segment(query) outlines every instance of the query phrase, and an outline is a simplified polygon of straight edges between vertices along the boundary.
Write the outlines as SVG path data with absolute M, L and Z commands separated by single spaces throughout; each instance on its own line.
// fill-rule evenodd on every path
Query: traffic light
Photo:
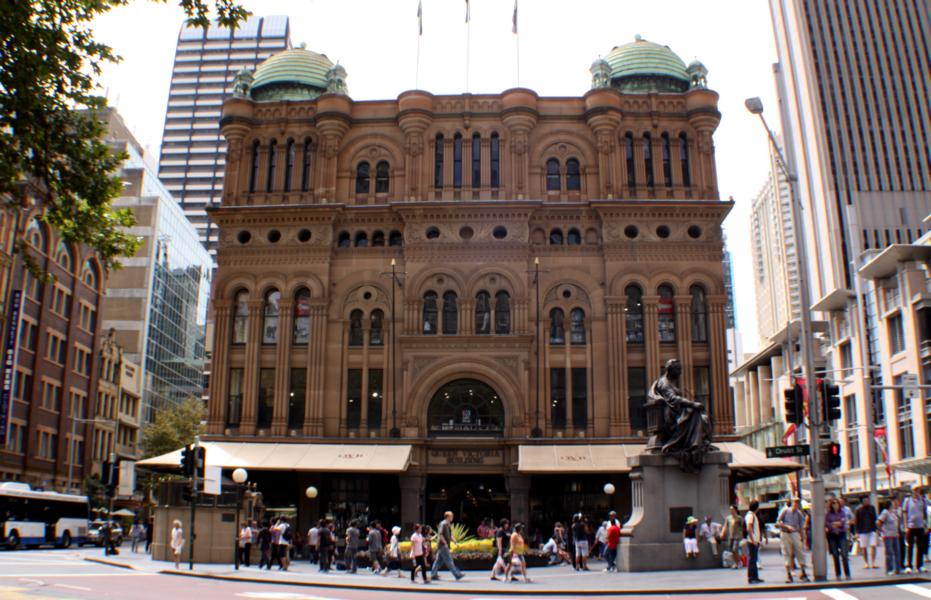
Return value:
M 802 392 L 802 388 L 797 384 L 792 388 L 784 390 L 785 422 L 798 425 L 804 422 Z
M 181 450 L 180 465 L 183 475 L 187 477 L 193 476 L 194 470 L 194 449 L 190 446 L 186 446 Z
M 832 442 L 830 445 L 830 470 L 835 470 L 839 469 L 841 465 L 841 461 L 840 446 L 837 442 Z
M 195 474 L 203 476 L 205 472 L 206 454 L 206 447 L 198 445 L 194 447 L 194 456 Z
M 835 421 L 841 419 L 840 389 L 838 385 L 829 380 L 824 380 L 821 388 L 823 419 L 826 421 Z
M 840 444 L 827 439 L 821 441 L 821 448 L 820 459 L 821 471 L 825 473 L 837 470 L 841 465 L 841 455 Z

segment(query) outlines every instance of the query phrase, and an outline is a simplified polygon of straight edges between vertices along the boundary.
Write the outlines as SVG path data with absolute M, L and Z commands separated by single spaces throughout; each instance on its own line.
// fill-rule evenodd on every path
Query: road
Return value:
M 181 600 L 192 598 L 199 600 L 231 599 L 239 600 L 406 600 L 412 596 L 409 590 L 389 591 L 351 590 L 293 585 L 279 585 L 223 581 L 135 571 L 84 561 L 84 555 L 100 556 L 100 549 L 49 550 L 0 552 L 0 600 L 64 599 Z M 918 600 L 931 597 L 931 584 L 909 584 L 888 586 L 838 589 L 826 584 L 825 588 L 817 590 L 787 590 L 783 592 L 756 593 L 745 591 L 726 595 L 727 599 L 766 598 L 774 600 Z M 441 598 L 463 600 L 480 597 L 484 600 L 505 597 L 507 589 L 532 592 L 518 597 L 557 600 L 573 596 L 535 596 L 531 590 L 543 588 L 547 579 L 543 575 L 531 584 L 501 584 L 501 596 L 447 593 L 443 588 L 454 590 L 456 585 L 453 581 L 431 584 L 430 593 L 418 594 L 416 598 Z M 687 596 L 691 600 L 721 600 L 722 594 Z M 645 598 L 674 598 L 682 595 L 659 593 Z M 470 578 L 480 575 L 470 573 Z

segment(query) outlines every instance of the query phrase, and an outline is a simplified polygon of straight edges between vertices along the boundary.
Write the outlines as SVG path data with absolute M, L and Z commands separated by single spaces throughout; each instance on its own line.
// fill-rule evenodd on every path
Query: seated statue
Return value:
M 703 404 L 690 400 L 683 396 L 679 388 L 679 378 L 683 367 L 677 358 L 666 362 L 665 373 L 653 383 L 647 395 L 648 404 L 664 403 L 662 428 L 656 433 L 662 454 L 672 454 L 679 458 L 681 469 L 690 472 L 700 471 L 704 454 L 715 449 L 711 444 L 712 438 L 712 426 Z

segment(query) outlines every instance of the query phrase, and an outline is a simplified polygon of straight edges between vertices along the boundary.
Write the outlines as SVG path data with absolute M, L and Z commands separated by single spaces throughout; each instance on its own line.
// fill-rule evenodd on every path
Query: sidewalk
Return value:
M 411 583 L 407 571 L 402 578 L 377 576 L 363 570 L 354 575 L 333 571 L 325 575 L 303 560 L 296 560 L 288 571 L 260 570 L 253 566 L 236 571 L 231 564 L 195 564 L 193 572 L 188 570 L 186 563 L 182 563 L 182 570 L 176 571 L 172 563 L 151 560 L 145 553 L 135 554 L 126 549 L 117 556 L 103 557 L 102 553 L 84 558 L 90 561 L 148 572 L 270 584 L 302 585 L 335 588 L 437 592 L 457 593 L 606 595 L 663 593 L 673 591 L 680 593 L 712 593 L 777 591 L 928 582 L 930 578 L 911 576 L 886 577 L 882 569 L 866 570 L 861 557 L 851 557 L 852 581 L 834 580 L 832 560 L 828 560 L 828 582 L 784 584 L 785 575 L 778 543 L 771 543 L 760 552 L 763 568 L 760 573 L 765 583 L 748 587 L 745 570 L 717 569 L 631 573 L 601 573 L 605 565 L 603 561 L 591 561 L 591 572 L 579 573 L 566 566 L 536 568 L 529 571 L 532 583 L 510 583 L 491 581 L 487 571 L 467 571 L 465 578 L 457 582 L 450 573 L 441 570 L 441 580 L 427 585 Z

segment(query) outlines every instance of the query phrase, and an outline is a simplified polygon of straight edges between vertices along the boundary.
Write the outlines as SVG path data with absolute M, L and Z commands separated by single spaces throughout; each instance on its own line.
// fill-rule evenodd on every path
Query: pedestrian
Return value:
M 523 524 L 517 523 L 514 528 L 510 541 L 511 563 L 511 572 L 508 579 L 509 581 L 514 579 L 514 573 L 515 569 L 520 570 L 526 584 L 531 582 L 528 575 L 526 560 L 525 555 L 527 549 L 527 545 L 523 536 L 524 528 Z
M 829 503 L 829 509 L 825 517 L 824 527 L 829 547 L 829 551 L 833 558 L 835 575 L 839 580 L 841 576 L 841 567 L 847 579 L 850 579 L 850 571 L 847 550 L 847 528 L 848 520 L 838 498 L 830 498 Z
M 278 527 L 280 532 L 279 541 L 279 550 L 278 554 L 279 570 L 283 570 L 287 571 L 289 567 L 290 561 L 291 542 L 293 538 L 293 531 L 287 519 L 283 517 L 279 520 Z
M 145 529 L 145 551 L 147 554 L 150 553 L 153 536 L 154 524 L 154 520 L 150 518 L 147 523 Z
M 318 549 L 319 571 L 326 574 L 329 570 L 331 557 L 335 542 L 335 538 L 330 525 L 322 518 L 318 524 L 319 539 L 318 542 Z
M 712 549 L 712 554 L 716 559 L 718 556 L 718 542 L 720 541 L 722 525 L 713 521 L 711 516 L 705 516 L 705 518 L 699 529 L 699 540 L 705 542 L 709 543 Z
M 131 538 L 131 549 L 133 553 L 137 552 L 138 545 L 143 541 L 144 535 L 144 530 L 139 520 L 135 519 L 131 528 L 130 534 Z
M 856 540 L 856 533 L 854 529 L 855 519 L 854 513 L 847 504 L 846 500 L 842 497 L 837 497 L 846 522 L 847 544 L 847 554 L 849 555 Z
M 806 571 L 806 561 L 804 551 L 804 532 L 805 516 L 801 509 L 801 503 L 800 498 L 794 497 L 790 506 L 783 508 L 777 519 L 777 525 L 781 531 L 780 536 L 786 571 L 786 583 L 793 583 L 792 566 L 797 562 L 800 569 L 800 580 L 809 581 Z
M 173 527 L 171 531 L 170 543 L 170 547 L 172 551 L 175 563 L 176 570 L 180 570 L 180 565 L 182 550 L 185 543 L 181 521 L 177 519 L 173 521 Z
M 606 549 L 605 556 L 608 564 L 605 570 L 608 572 L 617 572 L 617 553 L 621 535 L 620 522 L 617 518 L 616 513 L 612 512 L 609 516 L 609 524 L 606 531 Z
M 893 498 L 884 510 L 883 509 L 877 520 L 878 529 L 883 541 L 885 560 L 887 575 L 899 574 L 900 570 L 899 541 L 899 533 L 901 517 L 901 512 L 899 506 L 898 499 Z
M 250 557 L 253 533 L 248 521 L 243 523 L 238 535 L 238 549 L 240 557 L 240 562 L 243 566 L 248 567 L 250 566 Z
M 389 548 L 387 554 L 387 565 L 382 574 L 386 576 L 392 571 L 397 571 L 399 577 L 403 577 L 403 572 L 401 566 L 400 537 L 401 527 L 395 525 L 391 531 L 392 535 L 389 541 Z
M 489 519 L 485 518 L 481 522 L 477 528 L 476 532 L 476 536 L 480 539 L 486 539 L 491 537 L 491 529 L 489 525 Z
M 607 529 L 610 521 L 606 520 L 601 523 L 595 534 L 593 553 L 601 558 L 605 558 L 606 550 L 607 546 L 606 543 Z
M 924 573 L 924 557 L 927 547 L 927 534 L 928 530 L 927 519 L 928 502 L 921 494 L 919 489 L 916 485 L 912 491 L 912 495 L 905 500 L 902 509 L 906 530 L 906 550 L 905 573 L 911 573 L 913 567 L 916 572 Z
M 748 553 L 747 570 L 749 584 L 763 583 L 763 580 L 759 578 L 758 569 L 759 549 L 762 542 L 762 533 L 759 519 L 756 513 L 759 507 L 759 503 L 755 500 L 749 504 L 749 509 L 744 518 L 744 525 L 746 532 L 746 545 Z
M 686 558 L 697 558 L 699 555 L 699 548 L 697 538 L 699 520 L 693 516 L 689 516 L 683 530 L 683 544 Z
M 411 536 L 411 546 L 410 557 L 412 561 L 411 582 L 415 582 L 417 571 L 421 572 L 424 584 L 429 583 L 427 572 L 427 566 L 425 562 L 425 552 L 424 548 L 426 541 L 422 534 L 423 527 L 420 523 L 414 524 L 414 532 Z
M 498 580 L 497 575 L 500 571 L 507 581 L 511 568 L 508 558 L 510 547 L 510 540 L 511 536 L 509 519 L 502 518 L 495 535 L 495 548 L 497 555 L 490 577 L 491 580 Z
M 309 530 L 307 536 L 308 546 L 308 558 L 310 564 L 317 564 L 318 560 L 320 531 L 319 524 L 314 524 Z
M 876 563 L 877 527 L 877 516 L 875 508 L 871 505 L 869 496 L 866 496 L 855 513 L 855 528 L 863 555 L 866 569 L 870 569 L 879 568 Z
M 369 526 L 367 538 L 368 550 L 368 555 L 371 572 L 376 575 L 380 574 L 382 567 L 381 568 L 383 545 L 383 536 L 377 521 Z
M 279 520 L 277 517 L 271 523 L 269 527 L 269 532 L 271 537 L 270 544 L 270 550 L 271 562 L 276 563 L 281 569 L 282 563 L 279 555 L 281 536 L 281 530 L 278 526 Z M 270 563 L 268 569 L 272 568 Z
M 272 533 L 269 521 L 263 520 L 257 539 L 260 551 L 260 557 L 259 570 L 264 566 L 269 571 L 272 563 Z
M 589 543 L 587 535 L 587 529 L 581 514 L 578 513 L 573 516 L 572 531 L 572 536 L 575 549 L 575 569 L 578 571 L 589 571 L 587 560 L 589 552 Z
M 463 578 L 464 574 L 456 566 L 451 555 L 451 545 L 453 540 L 451 527 L 454 516 L 452 511 L 446 511 L 444 514 L 444 519 L 439 522 L 437 533 L 437 555 L 432 567 L 431 574 L 432 579 L 436 579 L 441 563 L 445 565 L 453 574 L 457 581 Z
M 741 569 L 741 543 L 745 537 L 745 533 L 744 521 L 740 514 L 737 505 L 731 505 L 729 508 L 729 514 L 725 522 L 724 529 L 724 535 L 733 563 L 733 569 Z
M 573 561 L 566 549 L 566 533 L 565 528 L 561 522 L 556 522 L 550 540 L 544 545 L 543 549 L 549 552 L 551 556 L 549 566 L 560 564 L 563 562 L 572 565 Z
M 360 530 L 358 529 L 356 520 L 351 520 L 346 531 L 345 540 L 344 561 L 346 568 L 346 572 L 354 574 L 357 572 L 357 555 L 360 538 Z

